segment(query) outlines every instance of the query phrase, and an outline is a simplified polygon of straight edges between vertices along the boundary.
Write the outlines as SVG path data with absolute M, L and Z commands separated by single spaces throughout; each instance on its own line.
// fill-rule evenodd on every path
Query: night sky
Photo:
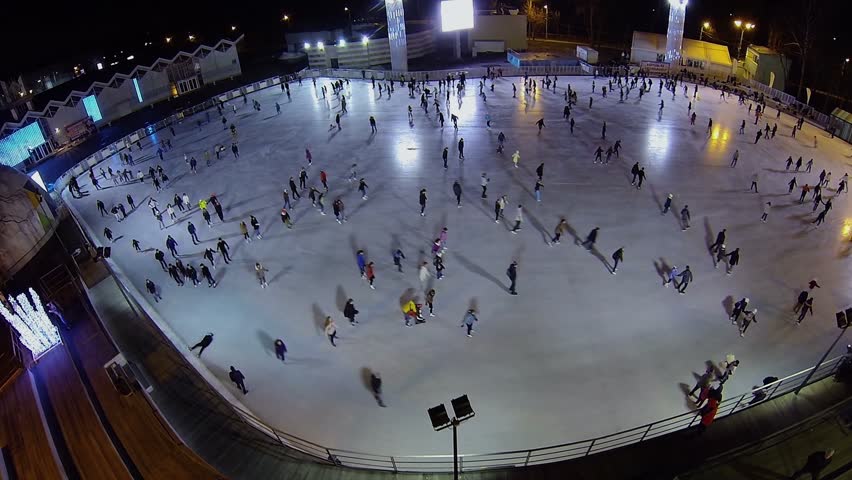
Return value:
M 366 17 L 381 19 L 383 0 L 310 0 L 312 1 L 253 2 L 250 8 L 199 9 L 198 4 L 179 2 L 106 2 L 93 9 L 84 9 L 74 2 L 51 3 L 49 16 L 33 10 L 41 7 L 25 2 L 9 2 L 4 7 L 5 18 L 0 33 L 5 45 L 0 70 L 0 79 L 58 62 L 83 62 L 96 56 L 141 48 L 145 41 L 162 42 L 166 34 L 183 41 L 190 31 L 202 41 L 214 42 L 230 32 L 230 25 L 236 25 L 241 33 L 281 48 L 284 28 L 280 19 L 283 13 L 290 15 L 292 29 L 317 29 L 346 21 L 345 5 L 353 10 L 353 18 Z M 766 43 L 772 30 L 778 31 L 784 28 L 784 5 L 797 5 L 803 0 L 690 0 L 687 13 L 686 36 L 696 38 L 702 21 L 710 21 L 714 27 L 710 40 L 735 45 L 739 37 L 732 24 L 735 17 L 754 22 L 759 26 L 753 33 L 746 34 L 746 42 Z M 667 0 L 546 0 L 550 8 L 563 11 L 562 24 L 583 25 L 574 14 L 574 6 L 596 2 L 604 20 L 603 37 L 618 41 L 628 40 L 633 29 L 664 32 L 667 16 Z M 852 55 L 852 34 L 843 34 L 842 15 L 825 14 L 818 32 L 819 54 L 833 59 Z M 435 11 L 438 0 L 405 0 L 409 18 Z M 822 0 L 820 10 L 837 11 L 841 0 Z M 475 0 L 478 8 L 486 8 L 493 2 L 489 0 Z M 503 0 L 508 5 L 514 0 Z

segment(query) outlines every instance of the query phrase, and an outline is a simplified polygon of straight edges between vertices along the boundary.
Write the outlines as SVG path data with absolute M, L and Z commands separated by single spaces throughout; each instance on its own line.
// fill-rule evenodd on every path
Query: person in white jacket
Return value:
M 510 231 L 514 234 L 517 234 L 517 231 L 520 230 L 522 221 L 523 221 L 523 209 L 522 205 L 519 204 L 517 208 L 515 219 L 515 224 L 512 230 Z
M 428 269 L 428 262 L 424 262 L 420 264 L 419 273 L 419 278 L 422 286 L 425 288 L 428 280 L 432 273 Z

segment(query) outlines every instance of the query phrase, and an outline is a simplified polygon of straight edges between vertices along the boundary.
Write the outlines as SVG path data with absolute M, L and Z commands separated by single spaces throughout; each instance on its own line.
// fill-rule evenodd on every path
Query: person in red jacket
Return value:
M 371 289 L 375 289 L 374 284 L 375 275 L 374 272 L 374 266 L 373 262 L 369 262 L 366 266 L 365 273 L 369 283 Z

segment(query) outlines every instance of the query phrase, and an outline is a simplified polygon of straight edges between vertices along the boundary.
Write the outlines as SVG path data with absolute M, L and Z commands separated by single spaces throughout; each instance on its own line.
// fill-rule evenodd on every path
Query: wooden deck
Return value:
M 26 372 L 13 379 L 0 394 L 0 446 L 7 448 L 11 464 L 6 467 L 13 469 L 19 479 L 61 479 L 60 468 L 56 463 L 49 442 L 47 433 L 44 428 L 38 406 L 31 377 Z

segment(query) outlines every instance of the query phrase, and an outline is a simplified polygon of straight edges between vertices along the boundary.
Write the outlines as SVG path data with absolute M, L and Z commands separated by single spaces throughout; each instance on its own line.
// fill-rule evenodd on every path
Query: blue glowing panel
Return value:
M 46 142 L 38 122 L 34 122 L 1 139 L 0 140 L 0 164 L 11 166 L 13 167 L 21 163 L 29 157 L 29 149 L 34 149 Z
M 139 103 L 143 103 L 143 98 L 137 77 L 132 79 L 138 101 Z
M 100 121 L 102 117 L 97 101 L 96 95 L 91 95 L 83 98 L 83 103 L 87 114 L 91 117 L 94 122 Z

